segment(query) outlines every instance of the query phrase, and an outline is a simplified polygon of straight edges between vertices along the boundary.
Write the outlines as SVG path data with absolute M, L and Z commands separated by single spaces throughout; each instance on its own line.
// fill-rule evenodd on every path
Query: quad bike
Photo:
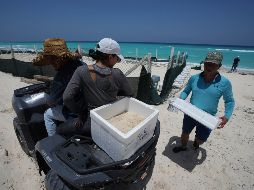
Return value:
M 49 84 L 44 83 L 29 86 L 15 90 L 13 95 L 12 104 L 17 116 L 13 121 L 14 129 L 20 144 L 24 152 L 36 160 L 40 174 L 42 171 L 46 174 L 45 181 L 46 190 L 92 189 L 102 189 L 107 188 L 113 185 L 140 183 L 146 179 L 152 171 L 156 152 L 156 146 L 160 132 L 160 124 L 158 120 L 157 122 L 154 133 L 151 139 L 134 153 L 130 158 L 119 161 L 114 161 L 99 147 L 95 143 L 91 137 L 84 136 L 82 133 L 74 135 L 70 137 L 69 134 L 58 134 L 48 138 L 44 123 L 43 115 L 47 107 L 46 102 L 47 94 L 49 90 Z M 59 125 L 66 125 L 66 122 Z

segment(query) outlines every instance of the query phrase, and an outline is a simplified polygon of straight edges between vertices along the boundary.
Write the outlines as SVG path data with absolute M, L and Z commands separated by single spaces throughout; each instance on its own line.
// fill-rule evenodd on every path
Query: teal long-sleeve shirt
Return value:
M 203 110 L 213 115 L 217 113 L 218 104 L 220 99 L 222 95 L 224 100 L 225 106 L 225 116 L 228 120 L 231 116 L 234 108 L 235 102 L 233 97 L 232 88 L 231 82 L 226 78 L 218 74 L 213 81 L 208 83 L 204 81 L 203 73 L 199 73 L 201 74 L 194 75 L 190 78 L 184 90 L 180 93 L 180 98 L 185 100 L 192 91 L 192 93 L 190 101 L 190 103 Z

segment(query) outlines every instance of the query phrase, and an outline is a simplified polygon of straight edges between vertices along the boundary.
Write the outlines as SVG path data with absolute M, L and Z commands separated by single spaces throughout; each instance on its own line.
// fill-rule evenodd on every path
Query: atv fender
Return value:
M 39 168 L 39 172 L 40 174 L 42 170 L 45 174 L 50 170 L 49 166 L 52 161 L 52 157 L 51 153 L 54 148 L 58 145 L 64 142 L 65 142 L 66 139 L 59 135 L 53 135 L 55 136 L 45 138 L 37 142 L 35 146 L 35 152 L 34 156 Z
M 45 138 L 39 141 L 35 146 L 35 155 L 39 168 L 39 172 L 43 171 L 46 175 L 51 169 L 53 171 L 59 176 L 66 181 L 72 185 L 72 186 L 81 188 L 86 184 L 102 183 L 106 181 L 110 181 L 112 180 L 109 176 L 102 172 L 98 172 L 84 175 L 81 175 L 77 173 L 68 166 L 63 163 L 56 155 L 57 154 L 52 154 L 57 146 L 65 142 L 67 140 L 66 139 L 59 135 L 53 135 L 55 136 Z M 84 185 L 84 181 L 86 182 Z

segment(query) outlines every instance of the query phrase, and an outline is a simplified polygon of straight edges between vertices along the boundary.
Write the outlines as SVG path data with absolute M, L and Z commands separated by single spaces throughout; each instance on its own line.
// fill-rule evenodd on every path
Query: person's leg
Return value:
M 201 146 L 208 138 L 212 130 L 199 123 L 198 123 L 196 128 L 196 132 L 195 139 L 193 145 L 194 149 L 198 149 L 200 144 Z
M 181 135 L 181 139 L 182 147 L 186 147 L 189 139 L 189 134 L 191 133 L 184 133 L 184 131 Z
M 189 135 L 195 126 L 195 120 L 194 120 L 190 117 L 186 115 L 184 115 L 182 131 L 181 138 L 181 146 L 174 147 L 173 150 L 174 153 L 178 153 L 178 152 L 187 150 L 187 144 L 189 139 Z
M 199 138 L 195 136 L 195 141 L 194 139 L 193 146 L 194 150 L 198 149 L 199 147 L 199 145 L 201 145 L 205 142 L 199 139 Z
M 56 126 L 56 121 L 64 121 L 66 120 L 62 113 L 62 106 L 58 106 L 51 108 L 47 109 L 45 113 L 44 112 L 44 117 L 45 125 L 48 135 L 48 136 L 52 136 L 56 133 L 56 129 L 57 125 Z
M 236 67 L 238 66 L 234 65 L 233 68 L 233 72 L 237 71 L 236 70 Z

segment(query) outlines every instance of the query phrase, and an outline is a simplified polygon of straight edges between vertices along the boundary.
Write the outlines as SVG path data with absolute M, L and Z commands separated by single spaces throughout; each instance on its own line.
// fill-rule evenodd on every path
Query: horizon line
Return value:
M 179 45 L 189 45 L 206 46 L 226 46 L 231 47 L 235 46 L 242 47 L 250 47 L 254 48 L 254 45 L 237 45 L 219 44 L 215 44 L 197 43 L 188 43 L 170 42 L 154 42 L 134 41 L 118 41 L 118 43 L 136 43 L 153 44 L 162 44 Z M 36 40 L 32 41 L 0 41 L 0 43 L 34 43 L 32 42 L 39 43 L 43 43 L 44 40 L 40 41 Z M 97 41 L 90 40 L 86 41 L 82 40 L 64 40 L 67 42 L 81 42 L 96 43 Z

